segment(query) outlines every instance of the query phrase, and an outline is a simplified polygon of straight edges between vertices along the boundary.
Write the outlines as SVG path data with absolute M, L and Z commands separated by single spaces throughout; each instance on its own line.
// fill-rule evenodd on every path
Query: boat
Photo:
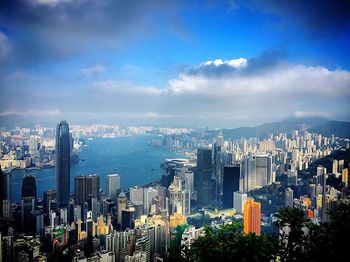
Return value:
M 118 168 L 113 168 L 114 171 L 118 171 Z

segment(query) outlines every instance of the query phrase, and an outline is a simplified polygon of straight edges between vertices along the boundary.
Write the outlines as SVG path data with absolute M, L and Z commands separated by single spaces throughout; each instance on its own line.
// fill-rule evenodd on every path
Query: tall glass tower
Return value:
M 69 127 L 67 121 L 62 121 L 57 125 L 56 134 L 56 148 L 55 152 L 56 156 L 56 177 L 57 199 L 57 206 L 60 207 L 67 206 L 69 202 L 70 188 L 70 140 Z

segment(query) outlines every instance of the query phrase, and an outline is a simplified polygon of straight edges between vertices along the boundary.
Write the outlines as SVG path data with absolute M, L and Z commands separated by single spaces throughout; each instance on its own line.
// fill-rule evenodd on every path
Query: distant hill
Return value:
M 35 124 L 34 122 L 23 116 L 18 114 L 9 114 L 11 115 L 0 116 L 0 127 L 5 127 L 8 129 L 12 129 L 18 126 L 20 127 L 33 128 Z
M 339 160 L 344 160 L 344 168 L 348 167 L 348 166 L 350 162 L 350 149 L 341 149 L 343 150 L 338 150 L 333 152 L 329 155 L 322 158 L 318 159 L 312 163 L 310 165 L 308 169 L 309 172 L 314 175 L 316 174 L 316 170 L 318 165 L 319 165 L 323 166 L 327 168 L 327 172 L 330 173 L 332 172 L 332 167 L 333 161 L 334 159 Z
M 330 121 L 324 118 L 314 117 L 308 117 L 306 118 L 291 118 L 278 122 L 267 123 L 254 127 L 243 127 L 232 129 L 223 129 L 223 133 L 225 138 L 238 139 L 244 137 L 258 137 L 262 138 L 268 136 L 269 134 L 288 133 L 292 130 L 308 130 L 313 127 L 323 125 Z
M 336 121 L 328 121 L 328 122 L 312 127 L 309 130 L 310 132 L 322 134 L 322 135 L 330 137 L 333 133 L 336 137 L 349 138 L 350 138 L 350 122 Z

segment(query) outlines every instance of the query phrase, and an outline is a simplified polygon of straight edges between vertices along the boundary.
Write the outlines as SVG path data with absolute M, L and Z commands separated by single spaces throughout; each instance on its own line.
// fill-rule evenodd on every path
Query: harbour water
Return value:
M 78 175 L 83 175 L 96 174 L 100 176 L 100 188 L 105 192 L 106 174 L 117 173 L 121 176 L 121 187 L 126 188 L 137 185 L 144 185 L 160 178 L 163 172 L 160 166 L 166 158 L 184 157 L 183 156 L 163 148 L 156 147 L 148 145 L 148 141 L 153 137 L 150 136 L 132 136 L 128 137 L 108 138 L 96 138 L 92 140 L 88 140 L 79 153 L 79 157 L 83 160 L 71 165 L 71 193 L 74 189 L 74 177 Z M 55 168 L 49 169 L 33 170 L 34 171 L 16 170 L 12 171 L 12 201 L 19 202 L 21 197 L 21 186 L 23 176 L 27 173 L 34 173 L 37 181 L 37 197 L 42 199 L 44 190 L 55 189 Z

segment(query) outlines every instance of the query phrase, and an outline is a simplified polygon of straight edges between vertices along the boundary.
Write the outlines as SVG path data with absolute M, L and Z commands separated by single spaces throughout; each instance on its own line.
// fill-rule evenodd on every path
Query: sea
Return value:
M 134 136 L 111 138 L 95 138 L 92 140 L 87 140 L 85 146 L 82 147 L 78 153 L 81 160 L 77 163 L 71 165 L 71 182 L 70 189 L 72 193 L 74 189 L 74 177 L 80 175 L 85 175 L 96 174 L 100 176 L 100 187 L 105 193 L 106 185 L 106 175 L 115 173 L 119 174 L 121 178 L 121 187 L 125 189 L 138 185 L 144 185 L 152 182 L 160 178 L 164 171 L 161 166 L 165 159 L 170 158 L 185 157 L 185 156 L 161 147 L 153 147 L 147 143 L 155 136 L 144 136 Z M 34 173 L 37 185 L 37 197 L 42 199 L 44 191 L 56 188 L 55 173 L 55 168 L 47 168 L 49 169 L 34 170 L 30 171 L 24 170 L 12 170 L 12 202 L 19 202 L 21 198 L 21 189 L 23 176 L 29 173 Z

